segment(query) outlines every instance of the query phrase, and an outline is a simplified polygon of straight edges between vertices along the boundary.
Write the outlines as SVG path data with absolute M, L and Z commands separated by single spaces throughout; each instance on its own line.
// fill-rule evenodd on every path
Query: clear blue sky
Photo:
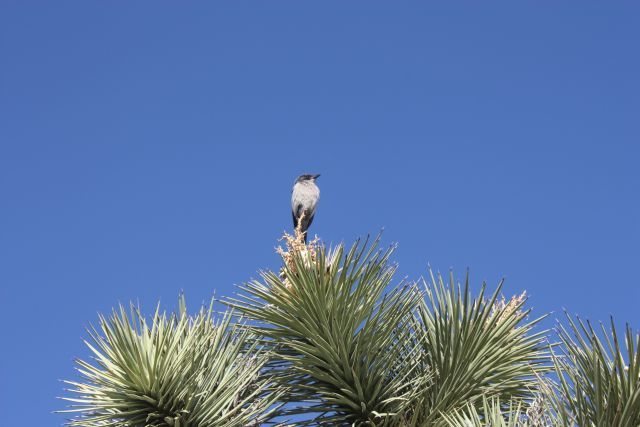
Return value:
M 230 296 L 235 285 L 257 276 L 257 270 L 279 265 L 273 249 L 283 230 L 290 228 L 290 186 L 300 172 L 320 173 L 322 197 L 312 231 L 328 242 L 348 242 L 384 227 L 383 244 L 398 242 L 399 277 L 416 278 L 426 273 L 427 263 L 444 272 L 453 267 L 461 277 L 469 266 L 475 290 L 483 279 L 493 285 L 505 276 L 507 293 L 527 291 L 536 314 L 566 309 L 597 321 L 611 315 L 638 328 L 640 240 L 640 7 L 637 2 L 313 2 L 28 2 L 7 0 L 0 3 L 0 172 L 1 399 L 3 425 L 58 426 L 64 418 L 49 412 L 62 407 L 60 378 L 74 378 L 73 358 L 89 356 L 82 342 L 85 327 L 117 303 L 138 299 L 150 312 L 159 299 L 171 309 L 181 288 L 194 308 L 213 294 Z

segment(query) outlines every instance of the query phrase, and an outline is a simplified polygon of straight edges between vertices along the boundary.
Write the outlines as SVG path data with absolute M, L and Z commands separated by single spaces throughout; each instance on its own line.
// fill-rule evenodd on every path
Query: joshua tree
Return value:
M 627 327 L 623 352 L 614 328 L 602 331 L 603 343 L 589 324 L 568 319 L 569 329 L 560 326 L 556 348 L 549 344 L 550 332 L 538 329 L 539 318 L 531 318 L 524 294 L 508 299 L 501 297 L 502 282 L 489 294 L 485 284 L 473 295 L 468 277 L 461 283 L 432 274 L 422 281 L 393 283 L 397 267 L 389 262 L 394 249 L 380 250 L 378 240 L 328 249 L 315 240 L 306 245 L 299 230 L 294 236 L 285 235 L 286 248 L 279 251 L 284 263 L 280 272 L 263 271 L 260 279 L 241 285 L 238 297 L 225 299 L 228 311 L 216 320 L 210 307 L 188 316 L 182 296 L 179 312 L 169 315 L 158 311 L 148 320 L 137 307 L 117 309 L 110 317 L 100 317 L 99 328 L 91 330 L 93 362 L 78 361 L 79 381 L 71 381 L 70 400 L 77 417 L 69 421 L 70 426 L 239 426 L 271 424 L 346 426 L 640 426 L 640 353 L 637 336 Z

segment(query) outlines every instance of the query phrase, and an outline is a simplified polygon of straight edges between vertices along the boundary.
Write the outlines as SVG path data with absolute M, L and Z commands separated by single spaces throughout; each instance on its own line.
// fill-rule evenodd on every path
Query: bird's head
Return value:
M 315 182 L 315 180 L 321 175 L 319 174 L 302 174 L 304 175 L 300 175 L 296 180 L 296 183 L 307 181 L 310 181 Z

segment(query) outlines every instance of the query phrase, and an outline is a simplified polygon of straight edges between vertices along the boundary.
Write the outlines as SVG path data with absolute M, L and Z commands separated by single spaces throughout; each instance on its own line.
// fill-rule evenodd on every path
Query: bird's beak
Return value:
M 317 174 L 313 176 L 314 180 L 318 178 L 319 176 L 320 178 L 320 174 Z

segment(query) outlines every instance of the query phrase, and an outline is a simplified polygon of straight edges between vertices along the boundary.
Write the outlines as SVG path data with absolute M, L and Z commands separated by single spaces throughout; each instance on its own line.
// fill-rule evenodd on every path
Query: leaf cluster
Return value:
M 554 356 L 557 375 L 559 379 L 558 393 L 555 401 L 558 414 L 563 425 L 596 426 L 640 426 L 640 356 L 639 335 L 633 333 L 629 325 L 626 325 L 624 333 L 624 346 L 620 343 L 620 338 L 612 318 L 609 329 L 601 324 L 599 332 L 589 322 L 567 316 L 567 326 L 559 325 L 559 335 L 562 342 L 562 353 Z
M 217 321 L 213 321 L 211 308 L 202 310 L 193 317 L 186 314 L 186 306 L 182 296 L 179 311 L 170 315 L 157 309 L 150 322 L 143 316 L 138 307 L 131 305 L 129 310 L 122 306 L 109 317 L 100 316 L 98 329 L 92 327 L 89 332 L 93 342 L 85 341 L 93 355 L 93 361 L 77 360 L 78 372 L 84 381 L 65 381 L 73 387 L 68 391 L 74 396 L 63 398 L 73 404 L 67 412 L 80 414 L 68 422 L 69 426 L 175 426 L 230 427 L 257 424 L 269 419 L 279 395 L 271 390 L 271 379 L 262 375 L 262 370 L 269 357 L 247 330 L 231 323 L 232 317 L 229 313 Z
M 590 323 L 570 318 L 558 328 L 559 343 L 549 345 L 549 331 L 538 329 L 541 318 L 531 318 L 524 294 L 508 299 L 501 296 L 502 282 L 490 294 L 484 283 L 474 295 L 467 275 L 462 286 L 451 273 L 447 279 L 431 273 L 427 280 L 393 283 L 397 267 L 389 261 L 394 249 L 379 250 L 378 240 L 328 249 L 314 241 L 307 245 L 297 236 L 287 236 L 288 251 L 279 250 L 284 263 L 280 272 L 263 271 L 258 279 L 240 286 L 238 296 L 224 300 L 230 311 L 215 317 L 210 306 L 188 316 L 183 296 L 177 313 L 157 312 L 148 320 L 136 306 L 120 307 L 108 317 L 100 316 L 98 328 L 90 328 L 92 361 L 77 360 L 80 381 L 70 381 L 71 426 L 180 426 L 185 427 L 242 426 L 273 424 L 295 420 L 295 425 L 416 427 L 420 426 L 455 427 L 640 426 L 640 340 L 627 325 L 622 344 L 613 324 L 596 332 Z
M 277 362 L 273 365 L 278 381 L 289 388 L 286 401 L 299 403 L 290 413 L 319 413 L 308 423 L 324 425 L 387 425 L 417 426 L 445 424 L 444 414 L 489 396 L 510 399 L 533 399 L 537 391 L 538 377 L 549 368 L 550 359 L 543 332 L 531 332 L 539 319 L 528 321 L 528 311 L 522 309 L 525 298 L 501 305 L 498 300 L 500 287 L 486 300 L 484 285 L 476 299 L 471 296 L 468 279 L 461 290 L 452 276 L 447 286 L 441 276 L 431 276 L 431 282 L 391 285 L 395 269 L 388 261 L 393 249 L 377 250 L 377 241 L 370 245 L 357 243 L 347 251 L 341 244 L 333 252 L 295 251 L 287 253 L 285 265 L 280 274 L 264 272 L 261 279 L 242 286 L 240 297 L 228 301 L 229 305 L 257 323 L 252 330 L 272 344 Z

